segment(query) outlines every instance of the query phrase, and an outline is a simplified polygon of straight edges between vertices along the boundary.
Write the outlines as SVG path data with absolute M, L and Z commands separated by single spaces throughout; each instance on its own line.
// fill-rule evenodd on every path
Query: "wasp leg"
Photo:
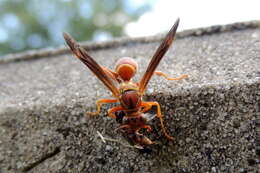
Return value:
M 118 111 L 124 110 L 124 108 L 120 106 L 115 107 L 111 108 L 108 110 L 108 115 L 112 118 L 116 119 L 116 115 L 114 113 Z
M 143 102 L 142 101 L 141 106 L 143 109 L 140 111 L 144 113 L 145 112 L 146 112 L 152 108 L 152 105 L 145 103 L 147 102 Z
M 176 78 L 172 78 L 168 77 L 168 75 L 160 71 L 155 71 L 154 74 L 156 74 L 156 75 L 165 77 L 167 80 L 181 80 L 189 77 L 187 76 L 189 75 L 184 74 L 186 75 L 182 75 Z
M 94 116 L 99 114 L 100 113 L 102 104 L 109 103 L 115 103 L 118 101 L 115 99 L 100 99 L 102 100 L 97 100 L 96 103 L 97 107 L 97 111 L 95 112 L 87 112 L 87 115 Z
M 163 120 L 163 115 L 161 114 L 161 110 L 160 106 L 158 102 L 143 102 L 143 104 L 142 102 L 143 106 L 147 107 L 156 106 L 157 108 L 157 116 L 160 120 L 161 125 L 164 135 L 170 140 L 174 140 L 172 139 L 174 138 L 169 135 L 168 134 L 164 125 Z
M 118 78 L 119 75 L 115 72 L 106 67 L 102 66 L 102 68 L 107 75 L 111 78 L 119 83 L 121 83 L 121 82 Z

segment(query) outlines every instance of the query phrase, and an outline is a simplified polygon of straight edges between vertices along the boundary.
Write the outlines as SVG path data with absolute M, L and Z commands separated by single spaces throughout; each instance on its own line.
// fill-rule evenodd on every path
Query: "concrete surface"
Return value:
M 257 172 L 259 168 L 259 153 L 256 149 L 257 132 L 255 122 L 259 116 L 260 92 L 260 33 L 259 22 L 249 22 L 191 30 L 179 33 L 177 38 L 158 68 L 171 76 L 178 76 L 182 74 L 188 74 L 191 78 L 180 81 L 168 81 L 156 76 L 150 82 L 145 99 L 158 101 L 161 105 L 165 118 L 166 126 L 175 139 L 172 143 L 163 136 L 156 119 L 151 122 L 153 132 L 147 135 L 158 144 L 151 147 L 152 153 L 140 153 L 137 149 L 126 147 L 118 143 L 112 142 L 103 143 L 97 135 L 98 130 L 106 137 L 112 138 L 127 143 L 120 133 L 113 132 L 119 126 L 115 121 L 106 116 L 105 105 L 102 115 L 92 118 L 84 116 L 84 112 L 95 109 L 95 100 L 103 98 L 111 98 L 110 93 L 91 73 L 85 66 L 63 47 L 49 50 L 40 50 L 8 55 L 0 59 L 0 172 L 101 172 L 140 173 L 161 172 Z M 159 43 L 161 36 L 133 39 L 120 39 L 104 43 L 88 43 L 84 44 L 91 54 L 100 64 L 112 68 L 119 57 L 127 56 L 134 57 L 140 66 L 136 81 L 140 78 Z

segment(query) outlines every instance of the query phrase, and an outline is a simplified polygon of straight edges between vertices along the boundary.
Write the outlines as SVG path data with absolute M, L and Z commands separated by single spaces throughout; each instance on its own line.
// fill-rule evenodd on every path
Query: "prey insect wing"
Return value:
M 64 38 L 72 51 L 92 72 L 101 80 L 104 84 L 113 94 L 116 98 L 118 98 L 120 93 L 119 92 L 119 91 L 113 83 L 110 76 L 107 75 L 107 74 L 99 64 L 85 51 L 85 49 L 80 46 L 69 34 L 65 33 L 63 33 Z
M 141 80 L 139 83 L 139 90 L 142 95 L 143 95 L 148 83 L 155 71 L 155 70 L 160 62 L 164 55 L 167 51 L 171 45 L 174 39 L 174 37 L 176 33 L 178 27 L 179 21 L 179 19 L 177 19 L 175 23 L 171 29 L 168 33 L 166 37 L 162 42 L 156 51 L 152 58 L 152 59 L 149 64 L 146 71 Z

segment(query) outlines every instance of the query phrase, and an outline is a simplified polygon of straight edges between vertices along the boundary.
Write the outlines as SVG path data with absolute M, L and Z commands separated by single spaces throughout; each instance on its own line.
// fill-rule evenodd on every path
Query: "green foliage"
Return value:
M 88 40 L 98 40 L 101 36 L 112 37 L 122 36 L 124 26 L 129 22 L 134 20 L 146 10 L 150 7 L 147 5 L 143 5 L 135 9 L 129 9 L 130 0 L 125 1 L 117 0 L 56 0 L 58 1 L 50 0 L 0 0 L 0 55 L 7 53 L 11 53 L 28 49 L 56 46 L 64 43 L 62 36 L 63 31 L 69 32 L 72 35 L 79 41 Z

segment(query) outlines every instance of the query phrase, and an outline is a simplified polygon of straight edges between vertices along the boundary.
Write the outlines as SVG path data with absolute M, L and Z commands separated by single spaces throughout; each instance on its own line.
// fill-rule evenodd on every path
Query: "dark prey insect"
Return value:
M 161 60 L 171 45 L 174 39 L 175 34 L 179 23 L 179 19 L 177 19 L 175 23 L 169 32 L 156 51 L 151 60 L 143 76 L 139 82 L 133 82 L 132 80 L 137 70 L 138 66 L 136 62 L 131 58 L 122 58 L 118 60 L 116 64 L 115 71 L 109 69 L 100 65 L 87 53 L 85 49 L 80 46 L 69 34 L 65 33 L 63 35 L 66 42 L 74 54 L 95 74 L 112 93 L 115 99 L 105 99 L 97 100 L 97 112 L 88 112 L 89 115 L 98 115 L 101 109 L 101 105 L 107 103 L 114 103 L 118 102 L 121 104 L 108 110 L 108 115 L 112 118 L 117 118 L 115 114 L 117 112 L 122 112 L 124 115 L 121 125 L 118 129 L 124 129 L 134 144 L 143 146 L 154 143 L 150 139 L 139 133 L 140 129 L 146 129 L 148 132 L 152 130 L 150 126 L 147 123 L 147 119 L 144 113 L 150 110 L 154 105 L 157 109 L 157 113 L 156 115 L 159 119 L 164 135 L 170 140 L 174 139 L 167 132 L 163 122 L 163 117 L 160 106 L 158 102 L 146 102 L 142 100 L 144 94 L 148 83 L 153 75 L 154 74 L 164 77 L 169 80 L 180 80 L 188 77 L 187 75 L 183 75 L 179 77 L 175 78 L 170 78 L 162 72 L 155 70 Z M 119 88 L 116 87 L 115 82 L 119 84 Z

